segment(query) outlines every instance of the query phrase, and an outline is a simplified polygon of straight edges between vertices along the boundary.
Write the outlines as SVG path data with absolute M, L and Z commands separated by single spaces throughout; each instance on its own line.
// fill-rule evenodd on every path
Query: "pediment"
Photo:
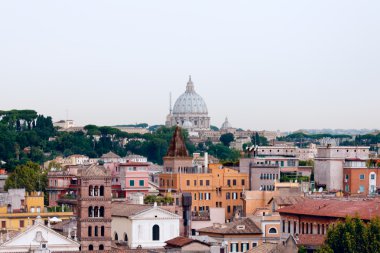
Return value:
M 151 209 L 145 210 L 130 217 L 130 219 L 179 219 L 180 217 L 180 216 L 171 212 L 170 212 L 158 207 L 152 207 Z
M 22 232 L 19 233 L 9 240 L 0 245 L 0 248 L 7 247 L 39 246 L 41 243 L 45 243 L 49 245 L 59 245 L 64 246 L 66 245 L 71 247 L 74 246 L 78 246 L 79 248 L 79 243 L 62 235 L 47 227 L 41 224 L 36 224 Z

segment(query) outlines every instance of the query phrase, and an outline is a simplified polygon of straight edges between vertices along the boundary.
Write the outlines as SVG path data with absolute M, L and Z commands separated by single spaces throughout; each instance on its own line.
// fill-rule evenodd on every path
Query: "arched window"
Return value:
M 89 196 L 93 196 L 93 187 L 91 184 L 89 187 Z
M 100 196 L 104 196 L 104 186 L 100 186 Z
M 101 236 L 104 236 L 104 230 L 105 232 L 104 226 L 101 226 Z
M 160 229 L 158 225 L 157 224 L 153 226 L 152 231 L 152 237 L 153 241 L 159 241 L 160 239 L 160 232 L 159 228 Z
M 12 211 L 12 206 L 13 205 L 9 204 L 7 206 L 7 213 L 11 213 Z
M 89 251 L 93 251 L 94 249 L 93 245 L 89 245 Z
M 88 217 L 93 217 L 93 208 L 91 205 L 88 209 Z
M 88 229 L 88 236 L 91 237 L 92 235 L 92 226 L 89 226 Z
M 94 217 L 99 217 L 99 209 L 96 205 L 96 207 L 94 207 Z
M 127 242 L 128 242 L 128 237 L 127 233 L 124 233 L 124 241 Z
M 115 241 L 118 241 L 118 234 L 116 232 L 114 237 L 115 239 Z
M 94 236 L 98 236 L 98 226 L 95 226 L 94 235 Z
M 104 245 L 102 243 L 100 246 L 99 244 L 99 249 L 100 251 L 104 250 Z
M 98 196 L 99 194 L 99 190 L 98 186 L 95 186 L 94 189 L 94 196 Z
M 273 227 L 269 229 L 269 234 L 277 234 L 277 232 L 276 228 L 273 228 Z
M 100 208 L 100 216 L 98 217 L 104 217 L 104 208 L 102 205 Z

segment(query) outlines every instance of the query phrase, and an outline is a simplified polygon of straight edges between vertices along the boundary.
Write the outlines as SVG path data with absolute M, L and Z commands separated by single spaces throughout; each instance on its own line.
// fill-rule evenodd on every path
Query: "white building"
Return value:
M 62 129 L 67 129 L 75 126 L 73 120 L 61 120 L 57 122 L 54 122 L 53 125 L 54 127 L 58 127 Z
M 159 207 L 155 204 L 154 206 L 144 205 L 127 205 L 123 202 L 119 203 L 113 203 L 112 208 L 112 222 L 111 226 L 112 230 L 112 239 L 116 241 L 121 241 L 127 243 L 130 248 L 134 249 L 141 246 L 143 248 L 162 248 L 165 246 L 165 242 L 171 239 L 179 236 L 180 228 L 180 216 L 165 210 Z
M 34 225 L 19 233 L 14 234 L 10 236 L 9 234 L 1 235 L 0 242 L 0 252 L 5 252 L 9 253 L 14 252 L 32 252 L 39 253 L 62 252 L 78 252 L 80 248 L 80 244 L 76 241 L 66 237 L 56 232 L 50 228 L 44 225 L 42 220 L 38 217 Z

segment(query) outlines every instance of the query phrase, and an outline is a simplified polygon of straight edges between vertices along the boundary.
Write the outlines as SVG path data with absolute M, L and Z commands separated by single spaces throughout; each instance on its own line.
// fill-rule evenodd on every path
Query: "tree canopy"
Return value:
M 229 147 L 231 142 L 234 141 L 234 135 L 231 133 L 226 133 L 221 135 L 219 140 L 220 140 L 222 144 L 228 147 Z
M 344 222 L 340 222 L 333 227 L 329 229 L 327 234 L 327 238 L 324 245 L 316 252 L 321 253 L 338 253 L 342 252 L 353 253 L 367 253 L 380 252 L 380 219 L 378 218 L 372 219 L 369 223 L 364 223 L 360 218 L 356 217 L 352 218 L 348 217 Z

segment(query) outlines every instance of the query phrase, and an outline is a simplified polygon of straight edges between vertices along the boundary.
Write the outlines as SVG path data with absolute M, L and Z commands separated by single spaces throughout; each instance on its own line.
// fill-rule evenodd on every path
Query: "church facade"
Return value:
M 187 84 L 185 93 L 182 94 L 176 101 L 172 109 L 170 105 L 170 111 L 165 123 L 167 127 L 172 127 L 178 125 L 186 129 L 194 131 L 205 130 L 210 130 L 210 118 L 208 115 L 207 105 L 206 104 L 202 97 L 195 92 L 195 88 L 190 76 Z

